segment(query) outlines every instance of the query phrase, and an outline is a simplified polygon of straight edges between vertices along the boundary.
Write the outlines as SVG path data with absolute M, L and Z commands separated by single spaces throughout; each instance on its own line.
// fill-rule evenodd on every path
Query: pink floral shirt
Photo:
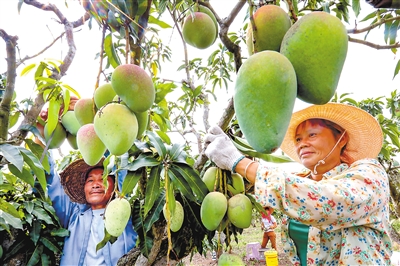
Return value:
M 279 209 L 287 216 L 282 222 L 282 241 L 284 249 L 291 259 L 294 265 L 300 265 L 300 260 L 296 253 L 295 246 L 288 233 L 289 217 L 311 226 L 308 235 L 307 265 L 390 265 L 391 249 L 391 240 L 389 236 L 389 198 L 390 192 L 387 174 L 376 159 L 364 159 L 355 162 L 349 166 L 346 164 L 342 164 L 324 174 L 323 179 L 318 182 L 308 178 L 285 172 L 282 168 L 263 164 L 258 167 L 255 185 L 255 198 L 262 205 Z

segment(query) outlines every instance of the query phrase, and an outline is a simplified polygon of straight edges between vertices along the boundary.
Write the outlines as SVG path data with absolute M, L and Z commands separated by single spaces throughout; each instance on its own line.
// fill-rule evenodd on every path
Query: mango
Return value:
M 238 194 L 228 199 L 228 208 L 227 212 L 228 218 L 233 225 L 237 227 L 242 229 L 247 228 L 250 226 L 252 218 L 252 204 L 250 200 L 246 195 L 242 194 Z
M 84 160 L 88 165 L 93 166 L 97 164 L 101 159 L 103 157 L 106 150 L 106 146 L 104 144 L 97 135 L 95 131 L 93 122 L 88 124 L 84 125 L 78 130 L 77 137 L 77 145 L 81 153 Z
M 96 113 L 94 120 L 94 128 L 97 135 L 107 148 L 111 154 L 119 156 L 128 151 L 133 144 L 137 136 L 138 130 L 138 123 L 135 115 L 127 106 L 116 103 L 112 103 L 107 105 Z
M 111 83 L 114 90 L 121 100 L 125 102 L 126 106 L 134 112 L 143 112 L 149 110 L 154 102 L 155 98 L 155 90 L 154 85 L 151 78 L 143 69 L 136 65 L 132 64 L 124 64 L 117 67 L 112 74 L 111 79 Z
M 276 5 L 265 5 L 256 10 L 256 11 L 253 15 L 254 23 L 256 28 L 255 32 L 250 22 L 249 24 L 247 34 L 247 44 L 249 55 L 251 55 L 254 53 L 266 50 L 271 50 L 279 52 L 282 40 L 284 36 L 289 29 L 292 25 L 289 15 L 280 7 Z
M 218 23 L 216 18 L 212 11 L 207 7 L 202 5 L 197 5 L 197 8 L 196 6 L 195 11 L 204 13 L 210 16 L 210 17 L 213 21 L 215 26 L 216 32 L 216 39 L 218 36 Z M 215 43 L 215 40 L 214 41 Z
M 76 103 L 74 108 L 75 114 L 75 115 L 81 126 L 82 126 L 89 123 L 93 123 L 94 116 L 96 111 L 95 110 L 95 106 L 94 102 L 92 98 L 80 98 Z
M 205 183 L 207 187 L 210 192 L 214 191 L 214 188 L 217 175 L 218 168 L 216 167 L 209 167 L 204 173 L 204 174 L 202 178 L 203 182 Z
M 67 132 L 67 138 L 66 136 L 67 141 L 71 147 L 72 149 L 77 150 L 79 149 L 77 143 L 77 136 Z
M 238 254 L 230 253 L 222 253 L 219 258 L 218 261 L 218 266 L 233 266 L 231 265 L 240 266 L 244 266 L 246 265 L 243 260 Z
M 74 110 L 69 110 L 62 116 L 61 121 L 62 124 L 66 130 L 68 132 L 73 135 L 76 135 L 81 125 L 76 117 L 75 112 Z
M 240 128 L 249 144 L 257 151 L 263 153 L 273 153 L 281 144 L 285 135 L 293 110 L 297 92 L 296 74 L 292 65 L 288 59 L 280 53 L 273 51 L 261 51 L 249 57 L 242 65 L 238 72 L 235 86 L 234 97 L 234 107 Z
M 113 236 L 116 237 L 120 236 L 124 230 L 129 220 L 131 213 L 131 207 L 129 201 L 124 198 L 117 198 L 108 203 L 104 214 L 105 220 L 105 227 L 108 233 Z
M 206 229 L 212 231 L 217 229 L 224 217 L 226 213 L 227 209 L 228 201 L 226 197 L 223 193 L 214 191 L 209 193 L 204 197 L 200 210 L 200 214 L 201 220 Z
M 228 190 L 234 195 L 245 192 L 245 186 L 243 178 L 240 174 L 236 173 L 232 173 L 231 176 L 231 184 L 232 185 L 228 184 Z
M 297 74 L 298 90 L 298 98 L 308 103 L 317 104 L 324 104 L 330 101 L 336 90 L 344 63 L 347 55 L 348 45 L 348 37 L 346 29 L 340 19 L 328 13 L 319 11 L 307 14 L 296 22 L 286 33 L 282 41 L 280 53 L 286 56 L 291 62 Z
M 62 123 L 57 123 L 57 125 L 55 129 L 54 128 L 54 133 L 52 137 L 51 141 L 48 146 L 49 149 L 56 149 L 60 147 L 64 142 L 67 136 L 67 134 L 64 128 L 61 124 Z M 53 132 L 49 132 L 48 128 L 48 124 L 46 123 L 44 127 L 44 139 L 46 140 L 46 144 L 48 142 Z
M 182 30 L 183 37 L 185 42 L 190 45 L 199 49 L 205 49 L 211 46 L 214 42 L 216 38 L 216 32 L 217 30 L 214 23 L 212 19 L 208 14 L 201 12 L 194 12 L 193 15 L 191 14 L 188 15 L 184 22 Z
M 170 229 L 172 232 L 176 232 L 179 231 L 182 226 L 184 219 L 184 210 L 180 202 L 178 201 L 176 201 L 175 208 L 173 212 L 170 211 L 170 221 L 171 219 L 170 225 Z M 168 221 L 166 217 L 167 217 L 167 206 L 165 203 L 163 209 L 163 214 L 167 221 Z
M 96 107 L 99 109 L 109 102 L 112 102 L 114 98 L 116 95 L 116 93 L 113 88 L 111 84 L 112 83 L 107 83 L 98 87 L 95 91 L 93 96 Z

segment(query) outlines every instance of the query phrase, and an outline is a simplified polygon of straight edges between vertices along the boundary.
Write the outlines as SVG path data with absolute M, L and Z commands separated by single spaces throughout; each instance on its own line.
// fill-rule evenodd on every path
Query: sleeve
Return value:
M 390 195 L 387 175 L 382 167 L 375 159 L 357 161 L 346 170 L 340 174 L 318 182 L 292 174 L 287 173 L 283 170 L 277 167 L 258 167 L 255 186 L 255 199 L 263 205 L 268 204 L 280 209 L 290 217 L 323 230 L 324 229 L 335 229 L 376 222 L 381 220 L 387 210 Z
M 47 182 L 48 195 L 52 202 L 53 207 L 55 210 L 56 214 L 60 220 L 61 224 L 66 229 L 69 221 L 70 213 L 74 205 L 69 198 L 65 193 L 63 188 L 61 184 L 59 175 L 57 172 L 54 160 L 51 153 L 48 159 L 49 159 L 50 168 L 50 172 L 46 174 Z
M 399 9 L 400 7 L 400 0 L 367 0 L 366 2 L 371 5 L 375 8 L 388 8 Z

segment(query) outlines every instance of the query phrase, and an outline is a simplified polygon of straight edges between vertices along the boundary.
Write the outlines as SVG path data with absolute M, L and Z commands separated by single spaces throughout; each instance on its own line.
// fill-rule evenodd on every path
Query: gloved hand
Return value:
M 232 168 L 233 166 L 236 167 L 236 165 L 240 160 L 244 158 L 244 157 L 237 149 L 229 138 L 223 131 L 219 126 L 212 126 L 208 131 L 205 137 L 205 141 L 206 145 L 208 145 L 205 151 L 206 156 L 216 164 L 219 168 L 236 172 Z

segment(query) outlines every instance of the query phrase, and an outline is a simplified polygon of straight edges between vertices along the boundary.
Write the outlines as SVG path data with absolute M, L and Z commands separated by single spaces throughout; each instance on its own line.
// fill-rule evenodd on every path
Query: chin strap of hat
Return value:
M 325 164 L 325 159 L 329 156 L 330 156 L 330 155 L 337 146 L 343 137 L 346 132 L 346 130 L 344 130 L 344 131 L 334 146 L 328 154 L 328 155 L 326 155 L 323 159 L 318 161 L 316 165 L 314 167 L 313 174 L 317 175 L 317 171 L 316 169 L 319 165 L 324 164 Z

